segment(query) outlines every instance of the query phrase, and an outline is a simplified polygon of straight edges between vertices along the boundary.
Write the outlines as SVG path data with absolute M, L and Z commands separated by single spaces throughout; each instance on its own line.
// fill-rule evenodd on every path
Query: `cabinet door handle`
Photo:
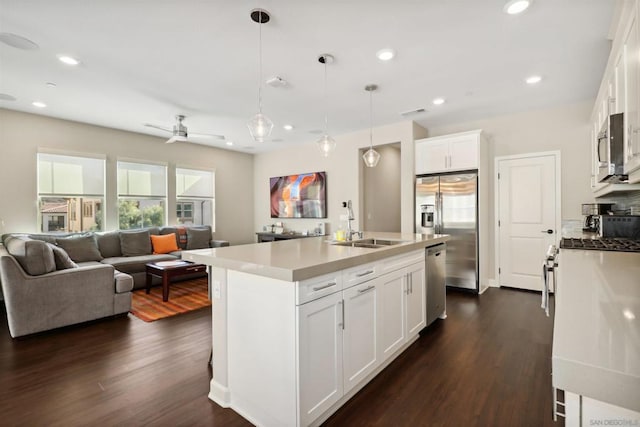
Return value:
M 340 326 L 341 326 L 344 331 L 345 327 L 345 317 L 344 300 L 342 300 L 337 303 L 340 304 L 341 308 L 341 322 L 337 325 Z
M 373 270 L 368 270 L 368 271 L 358 274 L 356 274 L 356 277 L 360 278 L 361 277 L 371 274 L 375 271 Z
M 330 282 L 327 284 L 322 286 L 316 287 L 312 287 L 313 291 L 318 291 L 329 288 L 330 287 L 334 286 L 338 283 L 334 282 Z
M 374 284 L 367 287 L 368 288 L 358 290 L 358 293 L 361 294 L 365 293 L 375 288 Z

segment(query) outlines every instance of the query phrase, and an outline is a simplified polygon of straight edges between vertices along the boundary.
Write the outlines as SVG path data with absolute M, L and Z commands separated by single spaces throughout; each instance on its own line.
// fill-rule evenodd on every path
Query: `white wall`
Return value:
M 495 157 L 519 154 L 559 150 L 561 154 L 561 214 L 563 220 L 570 219 L 582 220 L 581 203 L 592 203 L 594 199 L 590 185 L 591 172 L 590 168 L 591 154 L 589 115 L 593 106 L 593 100 L 582 103 L 544 110 L 513 114 L 465 123 L 429 128 L 429 136 L 437 136 L 476 129 L 482 129 L 489 142 L 489 160 L 490 178 L 495 176 L 494 165 Z M 495 270 L 495 255 L 492 250 L 495 246 L 494 180 L 491 178 L 489 196 L 489 243 L 490 247 L 488 271 L 492 280 Z
M 39 147 L 70 152 L 103 154 L 107 156 L 106 230 L 117 228 L 116 181 L 116 163 L 118 158 L 135 159 L 167 163 L 169 167 L 168 176 L 168 202 L 169 224 L 175 224 L 175 165 L 215 170 L 216 211 L 215 238 L 228 240 L 233 244 L 253 242 L 253 155 L 186 143 L 164 144 L 165 139 L 151 136 L 25 113 L 0 108 L 0 232 L 37 232 L 37 167 L 36 154 Z
M 414 152 L 413 139 L 443 135 L 477 129 L 483 130 L 489 142 L 489 159 L 490 176 L 494 176 L 494 157 L 535 152 L 560 150 L 562 159 L 562 219 L 581 219 L 581 204 L 594 201 L 590 186 L 590 141 L 589 117 L 594 101 L 581 103 L 544 110 L 507 115 L 469 122 L 429 128 L 428 133 L 414 122 L 404 122 L 374 129 L 374 146 L 401 141 L 401 211 L 403 232 L 413 232 L 414 200 Z M 256 155 L 254 175 L 255 183 L 255 230 L 275 221 L 269 217 L 269 177 L 299 172 L 327 171 L 328 191 L 328 220 L 334 228 L 339 225 L 339 216 L 342 212 L 340 202 L 344 200 L 360 200 L 359 191 L 363 174 L 358 149 L 367 146 L 368 135 L 366 130 L 336 137 L 338 148 L 328 159 L 322 159 L 313 143 L 306 143 L 294 148 Z M 284 220 L 286 227 L 296 230 L 313 229 L 317 220 Z M 489 220 L 490 243 L 493 248 L 494 232 L 493 191 L 490 191 Z M 489 271 L 492 276 L 495 262 L 494 254 L 490 252 Z M 360 218 L 361 207 L 357 203 L 354 209 L 356 218 Z M 360 224 L 356 222 L 355 227 L 360 228 Z
M 340 223 L 340 215 L 345 212 L 341 205 L 342 201 L 352 200 L 354 213 L 356 220 L 353 224 L 355 229 L 362 229 L 360 198 L 364 164 L 358 150 L 369 145 L 369 129 L 360 131 L 343 135 L 333 136 L 337 143 L 336 150 L 327 158 L 323 158 L 312 139 L 295 147 L 266 153 L 256 154 L 254 161 L 254 199 L 255 213 L 254 226 L 256 231 L 262 230 L 262 226 L 279 221 L 284 222 L 286 228 L 298 231 L 313 230 L 319 221 L 331 223 L 330 230 L 336 230 Z M 300 219 L 279 220 L 270 218 L 269 205 L 269 177 L 317 171 L 327 171 L 327 219 L 322 220 Z M 418 130 L 411 121 L 373 128 L 373 145 L 400 143 L 401 148 L 400 199 L 402 218 L 402 231 L 413 232 L 414 176 L 413 158 L 414 154 L 414 130 Z
M 375 147 L 381 157 L 377 166 L 373 168 L 363 167 L 363 187 L 362 202 L 363 210 L 362 214 L 363 230 L 368 231 L 401 232 L 401 154 L 400 147 L 396 145 L 384 145 Z
M 562 219 L 581 219 L 581 204 L 594 201 L 590 184 L 591 172 L 590 168 L 591 154 L 589 117 L 593 106 L 593 100 L 582 103 L 544 110 L 520 113 L 453 125 L 429 128 L 429 137 L 477 129 L 482 129 L 490 143 L 490 160 L 491 176 L 495 175 L 493 170 L 495 157 L 527 153 L 561 150 L 562 166 Z M 493 208 L 493 199 L 490 204 Z M 493 223 L 493 214 L 490 219 Z

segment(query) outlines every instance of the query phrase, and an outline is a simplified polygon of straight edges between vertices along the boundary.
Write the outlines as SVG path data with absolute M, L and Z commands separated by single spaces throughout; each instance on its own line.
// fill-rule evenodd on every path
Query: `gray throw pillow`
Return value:
M 72 260 L 64 249 L 51 243 L 47 243 L 51 249 L 53 253 L 56 269 L 57 270 L 61 270 L 74 268 L 78 268 L 78 265 Z
M 55 260 L 51 249 L 46 242 L 39 240 L 33 240 L 27 237 L 10 237 L 5 240 L 6 250 L 15 258 L 27 274 L 34 276 L 40 275 L 52 272 L 56 270 Z
M 144 230 L 140 231 L 120 231 L 120 241 L 122 256 L 133 256 L 148 255 L 152 253 L 152 248 L 149 230 Z
M 64 238 L 60 238 L 56 240 L 57 245 L 66 251 L 69 256 L 74 262 L 101 261 L 103 258 L 98 248 L 96 239 L 94 233 L 88 233 Z
M 122 256 L 121 248 L 120 235 L 120 231 L 114 231 L 110 232 L 102 233 L 97 233 L 97 239 L 98 247 L 100 252 L 104 258 L 118 257 Z
M 211 239 L 211 232 L 209 228 L 187 228 L 187 250 L 209 248 L 209 244 Z

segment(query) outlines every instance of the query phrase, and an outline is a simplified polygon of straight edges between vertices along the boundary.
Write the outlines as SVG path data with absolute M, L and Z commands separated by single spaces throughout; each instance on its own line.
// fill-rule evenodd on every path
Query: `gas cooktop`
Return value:
M 640 240 L 637 240 L 625 238 L 605 238 L 591 239 L 569 238 L 562 238 L 560 245 L 560 248 L 569 249 L 594 250 L 631 252 L 640 252 Z

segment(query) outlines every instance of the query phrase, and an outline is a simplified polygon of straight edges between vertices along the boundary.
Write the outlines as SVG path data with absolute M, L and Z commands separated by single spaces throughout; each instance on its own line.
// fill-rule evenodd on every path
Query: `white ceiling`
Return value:
M 17 97 L 16 101 L 0 100 L 1 107 L 165 137 L 163 132 L 142 125 L 149 122 L 171 128 L 174 114 L 184 114 L 190 132 L 221 134 L 235 143 L 233 150 L 259 152 L 316 140 L 324 125 L 324 66 L 316 61 L 320 53 L 334 54 L 335 62 L 328 66 L 328 98 L 329 134 L 337 135 L 369 127 L 369 96 L 363 86 L 374 82 L 380 86 L 373 96 L 374 126 L 406 120 L 398 113 L 423 107 L 429 111 L 407 118 L 427 127 L 582 101 L 595 97 L 611 45 L 607 38 L 616 0 L 537 0 L 523 15 L 511 16 L 502 11 L 505 0 L 265 0 L 258 2 L 222 0 L 0 0 L 0 32 L 14 33 L 38 43 L 39 50 L 21 50 L 0 43 L 0 92 Z M 248 15 L 257 6 L 269 11 L 273 19 L 262 27 L 264 80 L 278 75 L 290 84 L 283 88 L 264 87 L 262 111 L 274 121 L 273 141 L 253 143 L 245 122 L 257 112 L 258 58 L 258 26 Z M 384 64 L 375 57 L 377 50 L 389 47 L 398 51 L 395 59 Z M 57 61 L 58 54 L 70 54 L 83 61 L 74 69 Z M 525 76 L 540 74 L 544 80 L 534 87 L 524 83 Z M 445 97 L 446 103 L 438 108 L 430 103 L 435 97 Z M 194 139 L 201 143 L 227 148 L 223 142 Z M 45 101 L 47 108 L 39 110 L 30 104 L 35 100 Z M 281 127 L 288 122 L 296 127 L 290 133 Z M 46 82 L 55 82 L 56 88 L 47 87 Z

